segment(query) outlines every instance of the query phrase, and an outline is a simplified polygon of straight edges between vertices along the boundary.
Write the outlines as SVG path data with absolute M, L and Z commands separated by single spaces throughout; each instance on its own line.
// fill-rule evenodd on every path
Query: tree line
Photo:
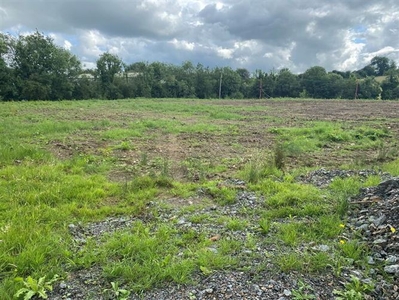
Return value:
M 399 99 L 399 70 L 394 61 L 382 56 L 377 56 L 372 59 L 370 64 L 359 70 L 342 72 L 335 70 L 329 73 L 322 66 L 313 66 L 301 74 L 295 74 L 286 68 L 276 71 L 267 72 L 260 70 L 251 72 L 244 68 L 233 69 L 229 67 L 219 67 L 211 68 L 187 61 L 178 66 L 160 62 L 137 62 L 127 65 L 117 56 L 106 52 L 99 56 L 94 69 L 83 69 L 80 60 L 64 48 L 57 46 L 51 38 L 36 31 L 30 35 L 15 37 L 0 33 L 0 99 L 4 101 L 15 100 L 51 100 L 74 99 L 114 99 L 139 97 L 160 98 L 228 98 L 232 99 L 281 97 L 335 99 L 381 99 L 386 100 Z

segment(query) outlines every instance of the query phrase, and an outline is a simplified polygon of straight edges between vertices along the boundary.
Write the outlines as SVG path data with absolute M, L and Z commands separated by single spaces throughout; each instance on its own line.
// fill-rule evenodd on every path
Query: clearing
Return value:
M 399 102 L 389 101 L 301 100 L 214 100 L 180 99 L 133 99 L 113 101 L 0 102 L 0 299 L 13 299 L 16 294 L 34 299 L 46 295 L 51 299 L 330 299 L 386 299 L 399 295 L 396 281 L 399 275 L 399 244 L 395 214 L 399 205 L 399 161 L 398 157 L 399 123 Z

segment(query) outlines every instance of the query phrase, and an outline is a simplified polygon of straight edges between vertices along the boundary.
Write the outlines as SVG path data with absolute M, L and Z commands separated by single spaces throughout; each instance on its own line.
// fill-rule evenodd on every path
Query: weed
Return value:
M 399 176 L 399 158 L 391 162 L 387 163 L 386 162 L 383 166 L 383 170 L 386 172 L 390 172 L 389 173 L 394 176 Z
M 262 171 L 258 163 L 253 161 L 250 161 L 246 167 L 245 172 L 244 178 L 250 183 L 257 183 L 261 178 L 261 173 Z
M 165 178 L 170 176 L 170 163 L 168 159 L 167 158 L 163 158 L 161 172 L 161 177 Z
M 282 169 L 284 165 L 284 151 L 276 150 L 281 148 L 277 146 L 275 153 L 274 161 L 273 159 L 266 155 L 260 155 L 249 161 L 244 167 L 240 175 L 242 178 L 250 183 L 255 184 L 259 183 L 263 179 L 271 177 L 282 177 L 283 174 Z
M 172 189 L 169 190 L 169 193 L 176 197 L 180 197 L 186 199 L 192 196 L 196 193 L 198 189 L 198 185 L 193 183 L 189 183 L 173 182 L 173 186 Z
M 206 267 L 202 266 L 200 266 L 200 269 L 203 274 L 207 276 L 208 275 L 212 274 L 212 271 Z
M 374 291 L 374 284 L 370 283 L 363 282 L 358 278 L 355 276 L 351 275 L 351 281 L 345 284 L 345 289 L 344 291 L 334 290 L 334 294 L 338 296 L 334 299 L 341 300 L 360 300 L 365 299 L 365 295 L 370 292 Z
M 316 273 L 324 271 L 331 266 L 332 261 L 328 254 L 324 252 L 318 252 L 314 253 L 306 251 L 304 252 L 298 252 L 294 251 L 286 253 L 277 257 L 277 264 L 283 272 L 294 271 L 298 271 L 308 273 Z
M 275 146 L 274 153 L 274 166 L 279 170 L 283 170 L 285 165 L 285 153 L 284 151 L 283 144 L 279 143 Z
M 242 220 L 238 218 L 233 218 L 229 220 L 226 225 L 227 229 L 234 231 L 237 231 L 245 229 L 248 225 L 248 223 L 244 220 Z
M 142 166 L 146 166 L 148 163 L 148 156 L 147 152 L 142 152 L 140 155 L 140 165 Z
M 193 181 L 201 181 L 205 180 L 210 173 L 210 166 L 205 163 L 199 159 L 195 158 L 189 158 L 182 162 L 181 168 L 186 178 Z
M 283 272 L 295 271 L 299 271 L 303 270 L 303 264 L 302 259 L 300 255 L 294 252 L 288 252 L 290 253 L 286 253 L 283 255 L 279 255 L 276 260 L 277 264 Z
M 52 291 L 52 284 L 59 280 L 59 275 L 54 275 L 52 279 L 46 281 L 46 276 L 41 277 L 37 280 L 29 276 L 25 280 L 21 277 L 14 278 L 16 282 L 23 283 L 24 287 L 20 289 L 15 293 L 14 297 L 17 298 L 24 296 L 24 300 L 31 299 L 36 296 L 43 299 L 48 299 L 47 291 Z
M 366 256 L 366 249 L 364 245 L 360 242 L 356 240 L 347 241 L 343 240 L 340 241 L 339 247 L 341 251 L 343 256 L 350 259 L 355 262 L 359 262 L 362 258 Z
M 115 146 L 115 149 L 125 151 L 132 149 L 132 147 L 131 143 L 127 141 L 124 141 L 119 144 L 120 145 Z
M 111 282 L 111 289 L 106 289 L 104 290 L 104 294 L 108 295 L 108 297 L 113 299 L 120 300 L 125 300 L 129 299 L 130 292 L 129 290 L 120 288 L 118 283 L 116 282 Z
M 306 263 L 306 268 L 305 268 L 307 272 L 315 273 L 320 272 L 324 272 L 329 268 L 330 268 L 332 263 L 332 259 L 328 253 L 324 252 L 317 252 L 315 253 L 306 253 L 308 254 L 304 256 L 304 259 Z
M 265 234 L 269 233 L 269 232 L 271 228 L 271 224 L 270 220 L 264 217 L 259 220 L 259 225 L 262 233 Z
M 307 300 L 316 299 L 316 297 L 314 294 L 314 292 L 311 286 L 307 284 L 300 280 L 299 282 L 298 280 L 298 288 L 291 291 L 292 293 L 292 299 L 299 300 Z
M 209 183 L 209 187 L 207 189 L 206 187 L 206 192 L 218 203 L 224 205 L 231 204 L 236 202 L 236 191 L 227 187 L 223 186 L 221 187 L 215 186 L 211 183 Z
M 208 214 L 194 214 L 196 215 L 192 215 L 189 217 L 189 221 L 196 224 L 204 223 L 205 221 L 209 221 L 210 217 Z
M 278 233 L 277 233 L 281 240 L 287 245 L 291 246 L 295 246 L 299 242 L 299 238 L 301 234 L 300 232 L 299 223 L 290 223 L 288 224 L 280 224 L 279 228 L 278 229 Z
M 252 250 L 256 248 L 258 240 L 257 242 L 257 240 L 253 234 L 247 234 L 246 238 L 245 247 L 246 248 Z
M 349 205 L 348 199 L 353 196 L 359 193 L 359 189 L 360 189 L 362 185 L 358 177 L 351 177 L 347 178 L 335 178 L 333 182 L 329 185 L 329 189 L 332 191 L 333 197 L 337 199 L 337 210 L 340 216 L 344 216 L 347 213 Z
M 363 264 L 368 248 L 353 241 L 342 240 L 334 254 L 313 250 L 308 243 L 331 246 L 340 236 L 343 229 L 339 226 L 348 209 L 348 199 L 359 192 L 359 188 L 379 184 L 380 176 L 337 178 L 325 190 L 298 182 L 297 177 L 307 171 L 303 166 L 318 167 L 320 163 L 336 168 L 358 156 L 363 164 L 372 161 L 376 167 L 395 176 L 399 175 L 399 162 L 392 132 L 371 119 L 358 127 L 355 119 L 350 122 L 305 121 L 301 118 L 272 117 L 264 111 L 274 109 L 271 105 L 221 105 L 209 100 L 137 99 L 132 101 L 36 102 L 2 103 L 0 138 L 0 293 L 4 299 L 10 299 L 23 284 L 14 281 L 15 271 L 27 281 L 31 274 L 61 274 L 65 267 L 89 269 L 95 263 L 111 283 L 108 293 L 115 298 L 115 292 L 121 292 L 116 282 L 124 282 L 129 290 L 140 291 L 169 282 L 189 283 L 195 274 L 208 275 L 218 269 L 258 268 L 247 262 L 258 254 L 258 248 L 272 242 L 284 255 L 264 254 L 276 261 L 281 270 L 295 270 L 306 273 L 321 272 L 334 265 L 336 274 L 351 264 Z M 65 224 L 98 221 L 110 216 L 120 215 L 137 216 L 143 212 L 154 217 L 98 238 L 89 238 L 81 249 L 71 248 L 71 236 Z M 239 178 L 246 182 L 245 189 L 264 199 L 259 208 L 241 206 L 234 218 L 221 216 L 208 208 L 237 203 L 237 190 L 211 179 Z M 177 225 L 175 220 L 161 224 L 162 211 L 148 206 L 149 201 L 157 202 L 160 197 L 166 200 L 163 208 L 168 209 L 196 224 L 217 223 L 218 228 L 227 229 L 215 241 L 208 238 L 217 235 L 204 225 L 204 232 Z M 186 153 L 174 153 L 173 158 L 153 152 L 153 145 L 166 139 L 188 148 Z M 245 136 L 265 121 L 276 127 L 268 132 L 258 128 L 263 142 L 243 142 Z M 297 297 L 311 297 L 311 291 L 299 286 Z M 230 231 L 245 230 L 246 238 L 236 238 Z M 177 208 L 171 198 L 177 198 L 178 203 L 197 203 Z M 276 140 L 274 148 L 267 149 L 266 141 Z M 134 111 L 135 119 L 130 118 L 126 111 Z M 142 153 L 131 152 L 137 144 Z M 21 292 L 20 298 L 30 294 Z

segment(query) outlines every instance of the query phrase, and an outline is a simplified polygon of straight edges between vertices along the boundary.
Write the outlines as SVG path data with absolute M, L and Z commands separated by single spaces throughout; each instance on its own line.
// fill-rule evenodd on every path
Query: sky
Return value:
M 184 0 L 0 0 L 0 31 L 14 35 L 29 34 L 36 30 L 52 37 L 55 43 L 69 50 L 78 57 L 86 68 L 94 68 L 96 61 L 102 53 L 107 52 L 117 55 L 127 64 L 144 61 L 149 62 L 157 61 L 179 65 L 186 61 L 211 67 L 216 66 L 268 71 L 288 68 L 295 73 L 300 73 L 313 66 L 323 66 L 327 71 L 338 70 L 357 70 L 367 65 L 374 56 L 386 56 L 399 64 L 399 0 L 273 0 L 196 0 L 192 1 Z

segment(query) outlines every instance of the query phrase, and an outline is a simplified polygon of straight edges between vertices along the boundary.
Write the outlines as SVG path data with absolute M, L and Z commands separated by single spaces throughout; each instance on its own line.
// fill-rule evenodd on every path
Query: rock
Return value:
M 385 265 L 384 270 L 386 273 L 399 275 L 399 264 L 395 264 L 397 265 L 392 265 L 386 266 Z
M 62 283 L 59 284 L 59 288 L 62 289 L 66 289 L 67 287 L 67 285 L 66 284 L 62 282 Z
M 385 260 L 385 263 L 388 264 L 394 264 L 399 261 L 399 257 L 392 255 L 388 256 Z
M 326 252 L 330 250 L 330 247 L 327 245 L 319 245 L 312 247 L 312 249 L 317 251 Z
M 387 273 L 393 276 L 394 283 L 399 281 L 399 235 L 396 230 L 399 228 L 399 199 L 399 178 L 392 178 L 389 174 L 378 172 L 373 175 L 378 175 L 385 179 L 378 186 L 364 188 L 360 190 L 358 195 L 348 200 L 350 204 L 345 235 L 348 239 L 355 238 L 359 239 L 367 245 L 371 252 L 367 259 L 368 265 L 376 265 L 385 264 L 384 272 L 381 272 L 380 268 L 374 268 L 368 272 L 369 280 L 375 284 L 376 288 L 370 295 L 370 299 L 397 299 L 396 292 L 391 288 L 387 288 L 384 279 Z M 360 273 L 356 277 L 361 278 L 366 275 L 362 269 L 353 265 L 350 269 L 348 274 L 344 275 L 346 281 L 350 282 L 350 274 Z M 333 175 L 343 178 L 345 171 L 331 171 L 327 178 L 324 184 L 330 182 Z M 368 176 L 373 174 L 373 170 L 369 172 L 365 171 L 361 174 L 354 171 L 348 171 L 348 175 Z M 317 186 L 323 186 L 319 182 Z
M 373 244 L 378 245 L 382 244 L 386 244 L 387 242 L 387 240 L 385 239 L 380 238 L 378 239 L 373 241 Z
M 286 289 L 285 288 L 283 292 L 284 296 L 290 297 L 288 296 L 292 296 L 290 295 L 292 294 L 290 290 Z
M 374 225 L 378 227 L 378 226 L 382 225 L 386 220 L 388 218 L 384 215 L 383 215 L 378 218 L 374 220 L 373 221 Z
M 391 190 L 399 188 L 399 178 L 393 178 L 380 183 L 377 187 L 377 192 L 380 194 L 384 195 L 390 192 Z
M 368 264 L 373 265 L 375 264 L 375 262 L 372 256 L 368 256 L 367 259 Z

